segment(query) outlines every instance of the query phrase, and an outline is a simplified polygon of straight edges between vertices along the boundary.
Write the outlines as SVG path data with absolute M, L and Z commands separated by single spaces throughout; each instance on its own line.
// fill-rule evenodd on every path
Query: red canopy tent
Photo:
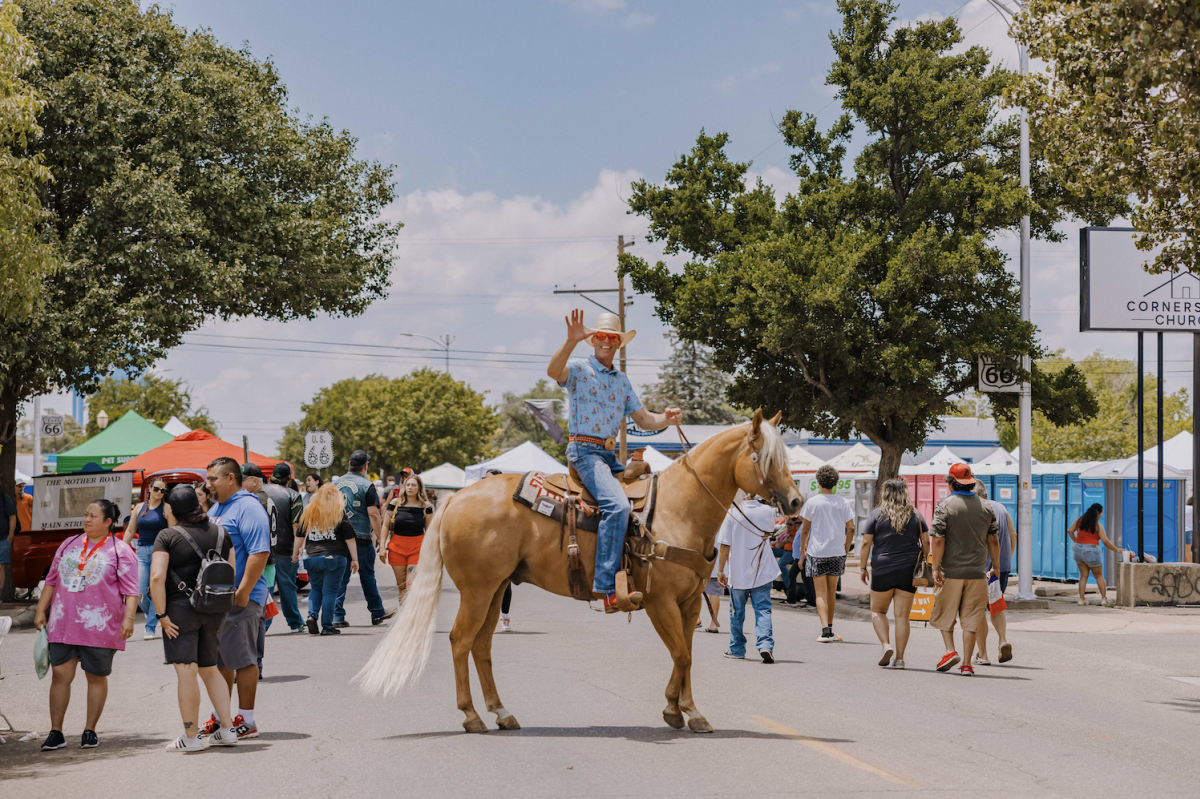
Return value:
M 243 449 L 206 431 L 194 430 L 176 437 L 172 440 L 146 452 L 119 466 L 116 471 L 134 471 L 134 486 L 141 486 L 142 475 L 165 470 L 191 468 L 204 470 L 212 460 L 222 456 L 232 457 L 239 463 L 243 462 Z M 250 460 L 261 468 L 267 475 L 278 461 L 272 458 L 250 451 Z

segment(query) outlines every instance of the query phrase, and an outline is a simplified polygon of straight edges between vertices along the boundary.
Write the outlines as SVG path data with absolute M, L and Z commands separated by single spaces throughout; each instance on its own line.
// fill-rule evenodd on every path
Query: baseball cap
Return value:
M 350 467 L 355 469 L 360 468 L 369 462 L 369 455 L 363 450 L 360 449 L 355 451 L 350 455 L 349 462 Z
M 243 477 L 253 477 L 261 479 L 264 477 L 263 473 L 260 467 L 253 463 L 245 463 L 241 465 L 241 470 Z
M 292 470 L 290 465 L 284 461 L 280 461 L 275 464 L 272 471 L 273 477 L 282 478 L 290 478 L 292 475 Z
M 970 468 L 969 464 L 963 463 L 952 464 L 949 470 L 949 476 L 958 483 L 965 486 L 974 485 L 976 481 Z

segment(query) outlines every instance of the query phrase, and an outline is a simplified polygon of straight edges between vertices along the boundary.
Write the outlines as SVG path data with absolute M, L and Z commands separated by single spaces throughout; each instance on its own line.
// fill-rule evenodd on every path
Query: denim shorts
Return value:
M 6 536 L 1 538 L 0 539 L 0 565 L 7 565 L 11 563 L 12 546 Z
M 1073 553 L 1074 559 L 1077 563 L 1081 563 L 1091 568 L 1101 568 L 1103 564 L 1102 556 L 1103 548 L 1100 544 L 1089 545 L 1076 543 L 1073 547 Z

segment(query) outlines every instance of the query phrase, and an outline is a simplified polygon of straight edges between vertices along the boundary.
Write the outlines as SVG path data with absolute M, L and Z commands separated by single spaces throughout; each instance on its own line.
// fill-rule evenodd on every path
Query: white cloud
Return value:
M 634 171 L 604 170 L 591 188 L 567 203 L 553 203 L 536 196 L 501 197 L 491 192 L 462 193 L 454 189 L 413 191 L 397 199 L 385 215 L 404 221 L 390 296 L 373 304 L 361 317 L 277 323 L 251 319 L 211 323 L 160 364 L 172 376 L 189 380 L 196 403 L 206 405 L 222 426 L 221 435 L 235 442 L 247 434 L 253 449 L 273 454 L 283 425 L 300 417 L 300 405 L 337 380 L 375 373 L 397 378 L 420 366 L 443 369 L 443 355 L 432 342 L 402 332 L 436 338 L 451 334 L 451 373 L 497 401 L 504 391 L 525 391 L 544 375 L 545 361 L 562 338 L 563 316 L 573 307 L 584 308 L 589 317 L 600 310 L 581 298 L 553 294 L 554 287 L 615 288 L 616 235 L 637 239 L 632 251 L 652 262 L 663 257 L 660 249 L 645 242 L 645 221 L 626 214 L 630 182 L 642 176 Z M 641 332 L 629 358 L 662 359 L 670 353 L 649 297 L 638 297 L 628 311 L 628 326 Z M 656 379 L 657 362 L 634 360 L 628 369 L 636 387 Z M 348 357 L 319 342 L 385 346 Z M 614 294 L 596 294 L 596 301 L 614 308 Z M 269 346 L 325 352 L 268 352 Z M 511 353 L 491 359 L 526 363 L 488 363 L 486 353 Z M 515 353 L 535 353 L 546 358 L 526 358 Z M 231 344 L 256 349 L 228 349 Z
M 591 16 L 595 18 L 613 18 L 621 15 L 620 25 L 629 30 L 635 30 L 649 26 L 656 20 L 656 15 L 630 8 L 625 0 L 558 0 L 576 14 Z

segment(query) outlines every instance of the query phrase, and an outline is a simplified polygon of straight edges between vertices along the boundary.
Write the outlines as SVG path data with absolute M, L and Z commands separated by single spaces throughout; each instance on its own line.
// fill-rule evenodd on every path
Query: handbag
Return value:
M 933 568 L 922 548 L 920 552 L 918 560 L 913 573 L 912 584 L 917 587 L 935 587 Z

